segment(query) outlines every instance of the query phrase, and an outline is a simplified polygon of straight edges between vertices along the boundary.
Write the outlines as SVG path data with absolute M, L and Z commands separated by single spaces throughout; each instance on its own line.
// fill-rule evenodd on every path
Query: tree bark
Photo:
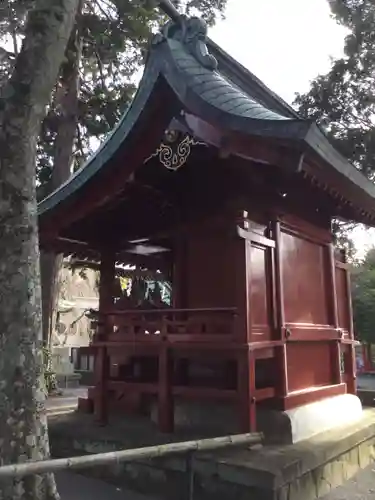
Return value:
M 36 194 L 35 190 L 36 178 L 35 160 L 36 156 L 36 144 L 41 122 L 63 58 L 65 49 L 74 23 L 78 0 L 37 0 L 29 13 L 25 36 L 12 76 L 0 92 L 0 353 L 0 436 L 1 464 L 18 463 L 27 460 L 38 460 L 48 458 L 49 448 L 46 416 L 44 404 L 44 393 L 41 316 L 41 302 L 38 245 Z M 45 500 L 58 497 L 53 475 L 34 476 L 2 482 L 0 486 L 0 500 Z
M 77 127 L 78 115 L 79 68 L 82 51 L 82 46 L 78 23 L 76 22 L 66 49 L 66 57 L 61 69 L 61 76 L 55 104 L 58 117 L 58 125 L 54 148 L 54 163 L 49 187 L 47 194 L 57 188 L 67 180 L 71 174 L 72 160 L 75 136 Z M 42 296 L 42 317 L 43 341 L 45 345 L 49 345 L 53 329 L 55 328 L 59 289 L 59 276 L 62 266 L 63 256 L 41 251 L 40 260 Z M 80 14 L 81 1 L 76 15 Z

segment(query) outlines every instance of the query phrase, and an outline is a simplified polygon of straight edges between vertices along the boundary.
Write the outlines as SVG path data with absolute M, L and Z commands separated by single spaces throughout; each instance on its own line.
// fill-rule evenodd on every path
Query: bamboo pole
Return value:
M 21 463 L 8 465 L 0 467 L 0 480 L 50 472 L 55 472 L 63 470 L 71 470 L 89 468 L 101 465 L 107 465 L 125 462 L 162 457 L 169 455 L 183 454 L 195 452 L 211 451 L 223 448 L 236 446 L 255 445 L 263 442 L 263 434 L 259 433 L 245 434 L 221 437 L 176 443 L 170 443 L 166 444 L 133 449 L 128 449 L 111 452 L 88 455 L 68 458 L 47 460 Z

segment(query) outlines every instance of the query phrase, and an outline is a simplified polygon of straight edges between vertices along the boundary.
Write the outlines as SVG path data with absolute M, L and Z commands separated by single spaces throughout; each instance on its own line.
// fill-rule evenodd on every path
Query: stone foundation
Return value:
M 177 397 L 174 402 L 174 423 L 176 428 L 187 429 L 200 429 L 208 424 L 214 433 L 221 434 L 233 434 L 238 433 L 237 411 L 236 407 L 233 403 L 229 402 L 224 403 L 215 401 L 195 401 L 179 400 Z M 157 400 L 155 399 L 151 404 L 150 419 L 156 425 L 158 425 L 158 413 Z
M 270 411 L 259 411 L 257 417 L 257 426 L 258 430 L 264 433 L 269 443 L 278 444 L 293 444 L 310 438 L 318 434 L 340 426 L 351 425 L 360 419 L 362 415 L 362 404 L 359 398 L 351 394 L 343 394 L 304 405 L 284 412 Z
M 293 444 L 338 426 L 350 425 L 362 417 L 362 405 L 359 398 L 351 394 L 344 394 L 321 400 L 287 411 L 257 410 L 257 429 L 265 434 L 268 444 Z M 239 432 L 235 405 L 228 403 L 205 401 L 196 402 L 192 401 L 182 401 L 176 400 L 174 407 L 175 427 L 180 428 L 202 428 L 207 421 L 214 432 L 218 434 L 234 434 Z M 151 421 L 157 425 L 158 417 L 157 404 L 156 400 L 151 403 Z
M 256 449 L 229 449 L 214 453 L 195 455 L 192 466 L 194 473 L 194 500 L 304 500 L 315 500 L 354 475 L 360 469 L 371 463 L 375 457 L 375 410 L 367 409 L 356 423 L 325 432 L 293 445 L 279 446 L 267 446 Z M 118 449 L 129 448 L 208 436 L 204 435 L 177 434 L 170 436 L 163 435 L 146 420 L 121 418 L 114 420 L 106 428 L 95 425 L 91 416 L 76 414 L 49 418 L 50 439 L 53 457 L 62 457 L 111 451 Z M 179 498 L 185 491 L 190 477 L 188 471 L 185 457 L 172 457 L 164 459 L 143 461 L 86 470 L 86 474 L 104 479 L 113 483 L 168 500 Z

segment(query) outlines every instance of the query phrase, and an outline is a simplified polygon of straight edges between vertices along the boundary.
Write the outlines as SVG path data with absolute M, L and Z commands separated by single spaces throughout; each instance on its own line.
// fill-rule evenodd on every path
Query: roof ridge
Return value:
M 229 71 L 235 73 L 232 75 L 226 75 L 230 80 L 234 75 L 236 81 L 232 82 L 241 87 L 242 90 L 255 99 L 260 97 L 252 95 L 249 91 L 249 81 L 254 84 L 257 88 L 270 102 L 263 102 L 267 106 L 277 105 L 273 108 L 278 112 L 284 112 L 288 117 L 301 118 L 291 105 L 290 105 L 276 93 L 269 88 L 268 86 L 246 67 L 237 61 L 227 52 L 220 46 L 210 38 L 207 38 L 207 44 L 209 49 L 215 53 L 211 54 L 216 58 L 221 69 L 225 71 L 225 65 Z M 239 84 L 238 80 L 242 80 Z
M 295 110 L 279 96 L 268 88 L 265 84 L 250 71 L 239 63 L 211 39 L 208 36 L 208 27 L 206 22 L 202 18 L 196 17 L 189 17 L 185 15 L 180 15 L 178 21 L 174 20 L 168 21 L 162 28 L 153 38 L 152 45 L 158 45 L 167 40 L 174 40 L 179 42 L 183 45 L 185 50 L 205 69 L 213 71 L 218 70 L 227 80 L 252 99 L 258 102 L 265 107 L 288 118 L 301 118 Z

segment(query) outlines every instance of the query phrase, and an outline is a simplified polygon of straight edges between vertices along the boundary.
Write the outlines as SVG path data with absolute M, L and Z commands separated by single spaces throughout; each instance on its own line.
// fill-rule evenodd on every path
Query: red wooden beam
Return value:
M 98 248 L 94 248 L 94 247 L 85 242 L 67 238 L 57 236 L 46 238 L 42 234 L 40 240 L 40 245 L 44 250 L 56 253 L 62 253 L 66 255 L 73 254 L 80 254 L 84 255 L 88 257 L 91 256 L 94 258 L 99 258 L 99 253 Z
M 284 294 L 283 271 L 283 261 L 281 251 L 281 226 L 279 221 L 274 221 L 272 229 L 275 241 L 274 264 L 274 282 L 275 294 L 274 292 L 275 301 L 277 333 L 277 339 L 282 340 L 283 345 L 276 349 L 278 377 L 279 381 L 278 386 L 278 396 L 283 399 L 288 395 L 288 378 L 287 355 L 285 342 L 286 334 L 286 330 L 285 325 L 286 321 L 285 317 Z
M 158 400 L 158 424 L 161 432 L 170 433 L 174 431 L 174 408 L 172 392 L 173 376 L 173 358 L 172 360 L 171 352 L 166 343 L 162 343 L 160 349 L 158 358 L 159 364 Z
M 201 140 L 219 149 L 219 155 L 223 158 L 230 156 L 231 154 L 239 156 L 246 159 L 271 165 L 275 165 L 287 168 L 288 171 L 298 171 L 302 162 L 304 157 L 303 152 L 294 145 L 293 147 L 281 143 L 271 138 L 267 139 L 259 137 L 252 137 L 246 134 L 223 131 L 198 117 L 189 113 L 185 113 L 186 121 L 193 134 Z
M 283 402 L 283 409 L 288 410 L 300 406 L 308 404 L 313 402 L 327 398 L 332 397 L 346 393 L 346 383 L 334 385 L 307 389 L 303 391 L 298 391 L 289 394 Z
M 108 420 L 108 388 L 107 384 L 109 379 L 109 359 L 106 346 L 99 347 L 95 359 L 95 367 L 94 371 L 95 377 L 95 391 L 94 412 L 96 420 L 104 426 Z M 99 312 L 111 307 L 113 302 L 113 291 L 115 276 L 115 252 L 111 250 L 102 251 L 100 273 L 99 296 Z M 103 340 L 109 337 L 113 328 L 110 322 L 103 318 L 98 334 L 99 338 Z

